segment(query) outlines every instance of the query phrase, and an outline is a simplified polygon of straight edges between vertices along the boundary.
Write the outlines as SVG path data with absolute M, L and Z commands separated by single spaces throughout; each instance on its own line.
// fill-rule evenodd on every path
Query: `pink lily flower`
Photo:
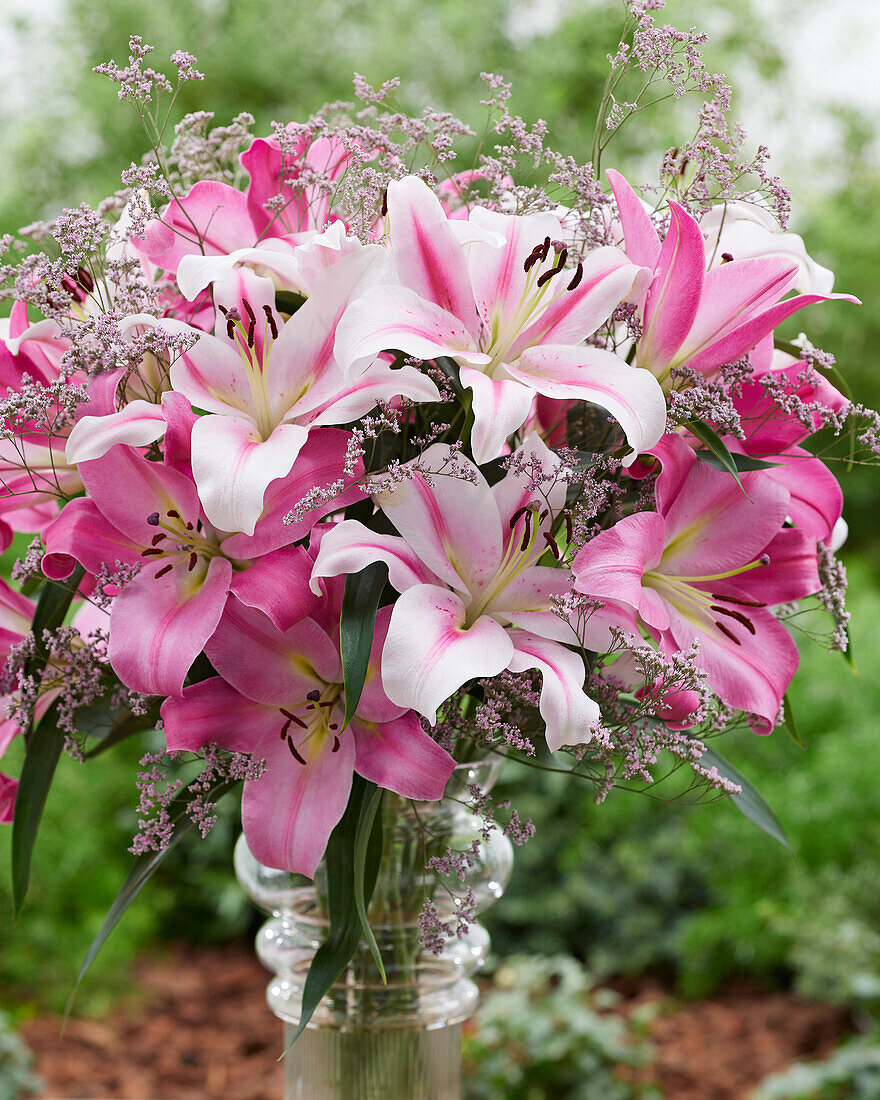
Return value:
M 634 454 L 651 446 L 661 437 L 667 412 L 662 394 L 651 375 L 629 366 L 615 354 L 582 343 L 603 324 L 643 275 L 617 248 L 598 248 L 574 268 L 567 268 L 560 221 L 550 214 L 516 217 L 475 209 L 467 222 L 448 218 L 435 194 L 416 176 L 390 183 L 388 195 L 391 253 L 397 272 L 398 285 L 369 287 L 355 299 L 339 324 L 336 355 L 343 367 L 354 373 L 379 352 L 395 348 L 427 360 L 447 355 L 459 363 L 461 386 L 471 389 L 474 418 L 471 446 L 478 465 L 503 454 L 508 438 L 525 423 L 537 393 L 555 400 L 586 400 L 608 410 L 622 427 Z M 478 229 L 504 242 L 497 248 L 477 236 Z M 472 226 L 470 238 L 461 230 Z
M 417 711 L 434 724 L 439 706 L 456 690 L 471 679 L 492 676 L 508 668 L 515 673 L 537 668 L 544 677 L 540 705 L 550 749 L 587 742 L 600 716 L 598 705 L 584 694 L 585 669 L 581 657 L 562 643 L 578 644 L 575 629 L 554 611 L 554 599 L 571 591 L 567 570 L 536 564 L 553 543 L 551 525 L 565 505 L 565 486 L 560 482 L 538 497 L 517 466 L 491 488 L 476 466 L 460 455 L 453 461 L 450 447 L 435 443 L 419 459 L 419 470 L 432 471 L 429 478 L 418 472 L 394 489 L 373 498 L 401 535 L 381 535 L 350 519 L 325 533 L 313 568 L 312 589 L 319 591 L 318 579 L 356 572 L 375 561 L 387 563 L 390 583 L 402 595 L 395 601 L 382 660 L 382 681 L 391 701 Z M 536 461 L 546 472 L 555 468 L 556 459 L 535 435 L 517 452 L 522 462 Z M 459 476 L 448 476 L 454 465 Z
M 257 607 L 283 630 L 313 610 L 316 602 L 307 585 L 313 563 L 304 549 L 293 545 L 325 514 L 362 496 L 355 487 L 315 511 L 303 522 L 286 527 L 281 520 L 291 505 L 316 484 L 331 483 L 343 466 L 348 435 L 326 428 L 311 437 L 294 472 L 270 485 L 261 517 L 252 532 L 230 533 L 210 524 L 202 511 L 196 486 L 188 472 L 188 443 L 194 417 L 185 401 L 167 402 L 166 465 L 150 462 L 130 446 L 115 446 L 99 459 L 81 462 L 79 468 L 88 496 L 70 501 L 45 532 L 44 572 L 53 579 L 69 576 L 78 560 L 90 574 L 140 564 L 140 572 L 126 583 L 114 600 L 110 620 L 109 659 L 124 684 L 146 694 L 179 694 L 190 666 L 219 625 L 231 602 Z
M 790 494 L 788 518 L 798 529 L 828 545 L 842 512 L 843 494 L 837 479 L 823 462 L 798 444 L 820 426 L 818 414 L 808 415 L 810 428 L 794 415 L 788 415 L 773 401 L 761 379 L 771 380 L 803 407 L 815 403 L 839 413 L 847 404 L 846 399 L 824 377 L 810 383 L 802 380 L 803 364 L 790 356 L 774 353 L 774 367 L 764 370 L 760 367 L 733 398 L 733 404 L 740 416 L 746 437 L 744 441 L 726 438 L 727 448 L 774 463 L 764 473 L 765 477 L 779 482 Z
M 333 180 L 345 170 L 346 153 L 343 148 L 322 138 L 314 142 L 301 141 L 293 156 L 284 154 L 277 139 L 255 139 L 239 160 L 251 179 L 245 192 L 222 182 L 202 180 L 196 183 L 182 199 L 173 199 L 162 211 L 159 218 L 148 225 L 140 249 L 152 263 L 168 272 L 175 273 L 181 260 L 188 255 L 224 256 L 237 250 L 253 248 L 266 239 L 280 239 L 305 231 L 324 228 L 329 212 L 326 190 L 317 184 L 294 187 L 288 182 L 293 176 L 307 178 L 316 171 Z M 279 209 L 269 209 L 277 200 Z
M 771 729 L 798 662 L 797 650 L 788 632 L 771 611 L 769 606 L 798 599 L 819 590 L 815 540 L 801 530 L 782 528 L 790 506 L 789 493 L 761 470 L 741 475 L 745 493 L 730 475 L 701 463 L 684 440 L 671 434 L 658 449 L 664 465 L 656 483 L 657 512 L 637 512 L 596 536 L 574 558 L 575 590 L 622 605 L 625 629 L 633 630 L 637 618 L 668 656 L 689 649 L 695 639 L 700 640 L 697 666 L 705 672 L 707 684 L 726 704 L 757 716 L 756 725 L 762 732 Z
M 207 646 L 207 654 L 220 676 L 186 688 L 180 698 L 166 700 L 161 709 L 169 751 L 197 751 L 210 742 L 266 762 L 266 769 L 258 779 L 246 781 L 242 799 L 242 821 L 249 848 L 262 863 L 313 877 L 331 831 L 342 816 L 349 797 L 353 772 L 406 798 L 439 800 L 456 762 L 430 738 L 413 711 L 392 703 L 384 693 L 377 669 L 392 609 L 383 607 L 378 613 L 367 679 L 353 721 L 344 729 L 345 697 L 338 642 L 310 617 L 282 632 L 257 610 L 237 606 L 222 622 Z
M 655 374 L 666 389 L 671 387 L 670 371 L 685 366 L 707 376 L 749 352 L 782 321 L 805 306 L 834 298 L 860 303 L 850 295 L 810 293 L 784 298 L 798 280 L 798 264 L 781 256 L 731 260 L 707 271 L 705 242 L 700 224 L 677 203 L 669 200 L 670 226 L 662 245 L 653 223 L 632 188 L 620 174 L 609 169 L 607 173 L 617 203 L 624 232 L 626 254 L 636 263 L 652 268 L 654 275 L 642 303 L 643 332 L 637 348 L 636 364 Z

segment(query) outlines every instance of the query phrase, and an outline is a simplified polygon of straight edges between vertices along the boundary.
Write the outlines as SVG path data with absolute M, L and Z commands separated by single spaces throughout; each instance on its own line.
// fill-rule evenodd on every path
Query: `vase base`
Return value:
M 285 1100 L 461 1100 L 460 1052 L 461 1030 L 460 1024 L 435 1028 L 384 1028 L 377 1031 L 357 1029 L 307 1028 L 285 1055 Z M 285 1046 L 293 1036 L 293 1025 L 285 1024 Z

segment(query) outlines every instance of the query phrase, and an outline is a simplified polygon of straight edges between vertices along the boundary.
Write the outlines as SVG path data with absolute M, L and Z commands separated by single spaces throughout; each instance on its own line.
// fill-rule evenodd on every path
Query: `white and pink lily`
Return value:
M 763 732 L 772 727 L 798 662 L 797 650 L 787 630 L 769 608 L 818 591 L 816 541 L 801 530 L 783 527 L 791 503 L 788 491 L 763 470 L 742 474 L 742 489 L 733 477 L 699 462 L 693 450 L 677 435 L 668 435 L 656 450 L 664 464 L 656 483 L 657 512 L 637 512 L 597 535 L 574 557 L 575 590 L 610 602 L 607 609 L 619 610 L 623 627 L 636 633 L 641 623 L 668 656 L 687 650 L 699 639 L 697 666 L 705 673 L 707 685 L 727 704 L 756 716 L 755 726 Z
M 552 544 L 551 526 L 565 505 L 565 485 L 559 482 L 539 495 L 516 467 L 491 488 L 476 466 L 460 455 L 453 461 L 449 446 L 434 444 L 419 459 L 419 470 L 431 471 L 428 477 L 416 472 L 393 491 L 378 494 L 373 498 L 401 535 L 379 534 L 350 519 L 325 533 L 315 563 L 311 587 L 318 592 L 320 578 L 356 572 L 375 561 L 388 565 L 390 583 L 401 595 L 394 605 L 382 660 L 383 685 L 391 701 L 416 710 L 433 723 L 443 702 L 467 681 L 509 669 L 517 673 L 536 668 L 544 677 L 540 705 L 550 749 L 587 742 L 600 716 L 598 705 L 584 694 L 585 669 L 581 657 L 563 644 L 579 642 L 574 629 L 554 611 L 554 598 L 570 592 L 570 579 L 566 569 L 536 564 Z M 518 452 L 522 461 L 536 460 L 545 471 L 553 471 L 557 461 L 536 435 Z
M 414 401 L 437 400 L 437 386 L 425 375 L 409 365 L 395 369 L 378 359 L 356 378 L 345 378 L 335 360 L 332 347 L 337 322 L 374 260 L 366 250 L 350 253 L 325 274 L 321 287 L 286 323 L 276 314 L 273 283 L 243 270 L 233 273 L 224 285 L 229 294 L 224 303 L 219 287 L 214 290 L 219 304 L 216 335 L 201 333 L 197 342 L 172 365 L 170 378 L 173 389 L 205 413 L 196 420 L 192 434 L 192 469 L 207 519 L 218 528 L 252 534 L 263 509 L 269 483 L 290 473 L 311 431 L 323 426 L 349 423 L 370 410 L 376 403 L 402 396 Z M 68 450 L 69 460 L 98 457 L 108 440 L 141 444 L 149 437 L 159 438 L 164 430 L 162 407 L 144 402 L 134 411 L 123 409 L 117 416 L 118 426 L 105 417 L 80 427 Z
M 470 446 L 478 464 L 498 457 L 529 416 L 536 393 L 555 400 L 575 399 L 591 402 L 609 411 L 622 427 L 634 455 L 658 442 L 665 425 L 666 407 L 662 392 L 649 373 L 636 370 L 611 352 L 584 344 L 647 274 L 615 248 L 598 248 L 575 267 L 567 267 L 560 222 L 549 213 L 519 217 L 475 209 L 467 222 L 449 219 L 436 195 L 416 176 L 390 183 L 387 196 L 390 248 L 397 275 L 396 285 L 370 287 L 356 298 L 339 324 L 336 351 L 341 366 L 355 373 L 379 352 L 398 349 L 426 360 L 446 356 L 458 362 L 461 385 L 471 390 L 474 419 Z
M 367 679 L 352 722 L 344 728 L 345 696 L 338 641 L 315 620 L 307 617 L 282 633 L 264 614 L 239 605 L 224 619 L 205 649 L 219 676 L 186 688 L 181 697 L 167 700 L 162 707 L 168 750 L 198 750 L 210 742 L 266 762 L 265 772 L 256 780 L 246 781 L 242 799 L 242 821 L 249 848 L 262 863 L 312 877 L 334 826 L 344 813 L 354 772 L 407 798 L 439 800 L 455 762 L 423 729 L 415 713 L 388 700 L 377 671 L 392 609 L 383 607 L 378 613 Z

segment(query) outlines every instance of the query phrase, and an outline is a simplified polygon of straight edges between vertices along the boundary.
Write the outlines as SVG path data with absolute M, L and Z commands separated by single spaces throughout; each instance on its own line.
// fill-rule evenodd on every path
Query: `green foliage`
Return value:
M 132 110 L 117 101 L 113 87 L 90 69 L 107 58 L 126 59 L 130 33 L 156 45 L 155 67 L 167 69 L 167 56 L 178 47 L 196 53 L 206 81 L 184 86 L 179 112 L 211 109 L 219 126 L 246 109 L 256 116 L 257 132 L 266 132 L 272 119 L 304 118 L 325 101 L 350 98 L 354 70 L 376 84 L 396 75 L 403 79 L 401 102 L 411 108 L 430 105 L 457 113 L 476 128 L 482 127 L 480 71 L 498 71 L 514 82 L 513 108 L 528 118 L 552 119 L 554 146 L 588 159 L 596 109 L 607 70 L 606 55 L 615 49 L 623 19 L 621 0 L 598 0 L 587 7 L 574 4 L 551 30 L 528 30 L 530 19 L 519 0 L 486 0 L 476 5 L 457 0 L 328 0 L 317 9 L 305 0 L 290 0 L 281 9 L 275 0 L 155 0 L 147 6 L 138 0 L 67 0 L 51 50 L 40 69 L 46 80 L 32 110 L 18 111 L 0 126 L 5 168 L 0 184 L 0 229 L 12 229 L 84 200 L 95 203 L 119 187 L 119 171 L 144 153 L 144 135 Z M 772 74 L 781 64 L 771 35 L 763 33 L 753 0 L 715 0 L 709 61 L 725 72 L 732 55 L 747 48 L 762 78 Z M 624 152 L 654 161 L 681 131 L 682 104 L 670 101 L 653 114 L 651 125 L 624 130 Z M 696 0 L 670 0 L 666 16 L 685 28 L 708 14 Z M 683 107 L 690 131 L 697 104 Z
M 27 1096 L 35 1096 L 41 1092 L 43 1085 L 32 1073 L 33 1058 L 23 1041 L 11 1029 L 9 1016 L 0 1010 L 0 1096 L 9 1100 L 23 1100 Z
M 874 1100 L 880 1093 L 880 1034 L 846 1043 L 823 1062 L 797 1064 L 784 1073 L 769 1076 L 752 1096 L 751 1100 Z
M 125 852 L 136 824 L 130 810 L 134 802 L 133 776 L 141 749 L 130 741 L 112 753 L 83 765 L 62 756 L 49 797 L 34 854 L 29 896 L 16 926 L 11 923 L 9 844 L 0 845 L 0 910 L 8 915 L 0 924 L 0 987 L 10 987 L 15 994 L 1 997 L 5 1004 L 22 1006 L 24 1001 L 33 1000 L 62 1011 L 86 950 L 127 873 L 132 858 Z M 86 986 L 79 1009 L 100 1012 L 128 983 L 127 967 L 135 951 L 157 938 L 163 902 L 153 897 L 131 911 L 125 937 L 111 942 L 95 967 L 95 979 Z M 3 763 L 13 763 L 21 748 L 15 741 Z
M 653 1086 L 630 1083 L 619 1071 L 619 1066 L 634 1070 L 649 1064 L 652 1052 L 648 1043 L 637 1040 L 621 1017 L 608 1013 L 616 999 L 612 991 L 595 989 L 589 974 L 570 957 L 513 956 L 495 972 L 493 988 L 477 1012 L 475 1032 L 466 1036 L 463 1046 L 465 1086 L 464 1100 L 491 1100 L 503 1096 L 507 1100 L 653 1100 L 661 1095 Z
M 0 1001 L 20 1016 L 42 1006 L 61 1013 L 74 986 L 79 965 L 133 864 L 127 849 L 136 828 L 134 775 L 146 746 L 139 736 L 82 765 L 62 755 L 47 802 L 34 853 L 29 895 L 18 922 L 13 926 L 8 832 L 0 849 L 0 976 Z M 212 942 L 245 932 L 253 914 L 231 874 L 233 846 L 241 827 L 233 798 L 218 803 L 218 823 L 205 841 L 194 832 L 169 854 L 163 867 L 102 949 L 77 997 L 77 1013 L 101 1014 L 120 995 L 130 990 L 130 966 L 139 952 L 181 936 L 192 942 Z M 22 757 L 18 738 L 4 757 L 4 767 L 15 773 Z
M 721 738 L 723 752 L 758 788 L 780 818 L 794 850 L 794 858 L 725 803 L 689 808 L 616 791 L 598 808 L 559 776 L 521 769 L 505 775 L 504 796 L 537 823 L 536 836 L 517 855 L 515 878 L 507 895 L 486 916 L 497 950 L 566 950 L 581 957 L 598 976 L 662 971 L 676 978 L 681 993 L 705 996 L 725 981 L 746 974 L 761 981 L 795 983 L 805 994 L 871 1008 L 880 969 L 877 954 L 880 824 L 876 811 L 876 777 L 880 772 L 880 743 L 876 731 L 880 686 L 872 675 L 858 677 L 816 643 L 804 640 L 801 666 L 790 695 L 808 751 L 801 750 L 781 729 L 762 739 L 746 731 Z M 850 566 L 855 647 L 864 670 L 880 667 L 880 590 L 864 564 Z

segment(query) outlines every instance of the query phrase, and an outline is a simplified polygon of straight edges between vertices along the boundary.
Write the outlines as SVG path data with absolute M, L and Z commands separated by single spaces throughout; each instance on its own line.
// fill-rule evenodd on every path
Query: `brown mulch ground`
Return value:
M 142 992 L 140 999 L 104 1021 L 70 1019 L 63 1038 L 59 1038 L 59 1018 L 45 1015 L 22 1026 L 21 1033 L 37 1057 L 37 1071 L 48 1084 L 44 1100 L 281 1100 L 282 1071 L 276 1060 L 281 1048 L 281 1029 L 265 1005 L 264 992 L 268 977 L 245 943 L 210 949 L 181 948 L 161 961 L 145 960 L 136 969 Z M 660 1009 L 650 1027 L 659 1054 L 649 1076 L 661 1085 L 668 1100 L 746 1100 L 751 1089 L 768 1073 L 778 1072 L 797 1060 L 825 1056 L 847 1027 L 846 1015 L 839 1010 L 782 993 L 767 993 L 744 985 L 702 1002 Z M 652 1002 L 667 1003 L 662 988 L 646 984 L 626 996 L 621 1010 L 631 1012 Z

